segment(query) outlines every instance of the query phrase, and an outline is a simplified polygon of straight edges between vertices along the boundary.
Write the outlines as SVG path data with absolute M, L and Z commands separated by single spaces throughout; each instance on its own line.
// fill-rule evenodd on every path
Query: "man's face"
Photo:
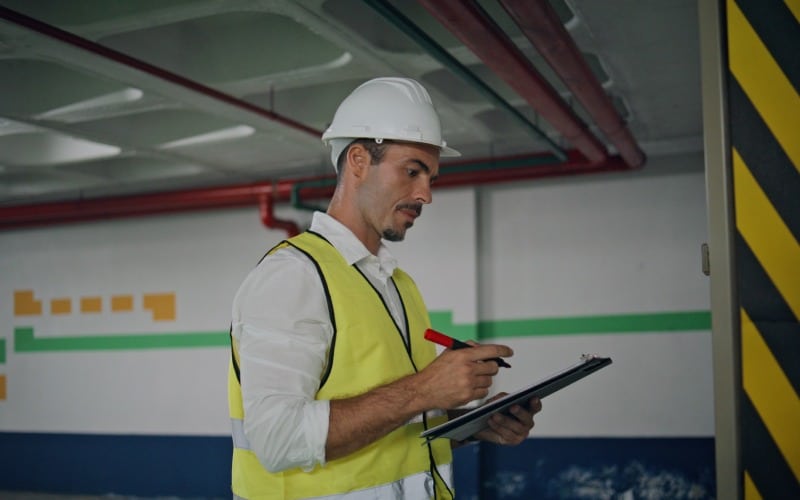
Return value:
M 439 165 L 439 147 L 410 143 L 390 143 L 380 163 L 369 167 L 369 172 L 360 190 L 359 198 L 362 215 L 373 230 L 388 241 L 400 241 L 404 239 L 406 230 L 412 226 L 416 218 L 421 214 L 422 205 L 432 202 L 431 185 L 438 175 Z

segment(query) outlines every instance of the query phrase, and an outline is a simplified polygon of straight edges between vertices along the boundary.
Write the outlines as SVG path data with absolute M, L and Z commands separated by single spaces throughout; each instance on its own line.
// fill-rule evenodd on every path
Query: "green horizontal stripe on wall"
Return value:
M 432 327 L 461 340 L 483 340 L 506 337 L 521 337 L 584 334 L 647 333 L 709 330 L 711 326 L 710 311 L 698 311 L 569 317 L 487 321 L 476 323 L 454 324 L 451 311 L 432 311 L 430 315 Z M 14 351 L 19 353 L 59 351 L 169 349 L 214 347 L 229 347 L 228 331 L 204 332 L 124 334 L 114 335 L 97 335 L 46 337 L 35 337 L 33 327 L 14 327 Z M 5 362 L 5 339 L 0 339 L 0 362 Z
M 482 340 L 506 337 L 526 337 L 583 334 L 650 333 L 711 330 L 711 315 L 709 311 L 684 311 L 678 312 L 624 314 L 506 320 L 482 321 L 477 325 L 453 325 L 451 312 L 434 312 L 430 314 L 433 328 L 463 340 Z
M 109 350 L 158 349 L 208 347 L 216 347 L 229 346 L 229 337 L 226 331 L 209 332 L 129 334 L 119 335 L 96 335 L 61 337 L 35 337 L 33 327 L 16 327 L 14 331 L 14 351 L 22 353 L 27 352 L 62 351 Z
M 607 315 L 555 318 L 546 318 L 526 320 L 511 320 L 488 322 L 481 322 L 479 329 L 482 339 L 504 337 L 538 336 L 545 335 L 636 333 L 649 333 L 707 330 L 711 329 L 711 315 L 709 311 L 689 311 L 687 312 L 652 313 L 616 315 Z

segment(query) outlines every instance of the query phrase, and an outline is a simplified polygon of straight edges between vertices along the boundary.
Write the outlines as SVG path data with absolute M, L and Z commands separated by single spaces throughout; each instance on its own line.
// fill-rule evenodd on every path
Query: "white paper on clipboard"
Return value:
M 580 362 L 513 393 L 474 409 L 456 418 L 423 432 L 419 436 L 429 441 L 441 437 L 460 441 L 464 440 L 487 427 L 487 421 L 494 413 L 507 411 L 513 404 L 521 404 L 535 397 L 541 399 L 583 378 L 612 363 L 611 358 L 594 355 L 583 355 Z

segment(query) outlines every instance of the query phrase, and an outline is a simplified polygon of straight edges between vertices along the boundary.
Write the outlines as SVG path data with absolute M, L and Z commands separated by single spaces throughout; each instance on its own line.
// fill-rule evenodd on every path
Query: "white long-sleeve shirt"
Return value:
M 314 399 L 327 364 L 328 353 L 333 331 L 323 287 L 316 268 L 309 258 L 296 249 L 290 247 L 278 250 L 266 258 L 246 277 L 234 298 L 232 312 L 232 334 L 238 343 L 242 394 L 244 410 L 244 432 L 252 449 L 264 467 L 274 472 L 299 466 L 308 471 L 318 464 L 325 465 L 325 449 L 329 420 L 329 401 L 318 401 Z M 406 331 L 402 305 L 397 291 L 390 279 L 398 263 L 382 243 L 377 256 L 370 253 L 349 229 L 327 214 L 318 212 L 313 215 L 311 230 L 325 237 L 343 256 L 348 264 L 357 266 L 382 296 L 401 331 Z

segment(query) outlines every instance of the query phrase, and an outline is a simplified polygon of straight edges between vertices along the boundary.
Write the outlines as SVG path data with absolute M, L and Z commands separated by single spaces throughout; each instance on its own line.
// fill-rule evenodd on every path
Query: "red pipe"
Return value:
M 225 93 L 125 54 L 99 44 L 5 7 L 0 6 L 0 18 L 61 42 L 84 50 L 101 57 L 138 70 L 145 73 L 215 99 L 241 109 L 258 115 L 317 138 L 321 137 L 322 132 L 313 128 Z
M 240 185 L 108 198 L 86 199 L 30 205 L 0 206 L 0 230 L 135 216 L 163 214 L 184 211 L 259 205 L 266 226 L 289 230 L 281 220 L 274 226 L 269 226 L 275 221 L 272 207 L 275 202 L 289 201 L 293 185 L 298 183 L 328 179 L 333 177 L 317 177 L 303 179 L 285 180 L 273 183 Z M 614 156 L 599 164 L 587 162 L 578 151 L 568 151 L 568 161 L 564 163 L 557 162 L 543 163 L 551 154 L 485 158 L 442 165 L 436 187 L 453 187 L 560 176 L 625 170 L 627 167 L 620 157 Z M 321 199 L 331 197 L 334 187 L 330 185 L 325 187 L 303 187 L 299 193 L 303 199 Z M 501 163 L 525 158 L 531 159 L 531 165 L 500 168 L 490 168 L 493 162 Z M 463 168 L 477 165 L 481 170 L 465 172 Z
M 604 145 L 593 135 L 589 132 L 588 128 L 566 104 L 507 35 L 502 31 L 474 0 L 420 0 L 421 4 L 489 67 L 532 106 L 545 120 L 553 126 L 576 148 L 591 162 L 598 163 L 605 161 L 608 155 Z
M 440 171 L 440 175 L 436 182 L 436 188 L 445 187 L 457 187 L 526 180 L 573 175 L 623 171 L 629 169 L 619 156 L 611 156 L 601 163 L 591 163 L 586 161 L 582 154 L 575 150 L 567 151 L 568 160 L 564 162 L 498 169 L 490 169 L 468 172 L 461 172 L 447 173 L 448 166 L 443 166 Z M 492 160 L 486 158 L 486 163 Z
M 258 205 L 262 196 L 268 194 L 273 201 L 289 201 L 292 185 L 300 180 L 286 180 L 268 184 L 250 184 L 128 196 L 45 203 L 33 205 L 23 205 L 0 207 L 0 230 L 32 226 L 106 219 L 122 217 L 159 214 L 183 211 Z M 308 188 L 303 190 L 303 195 L 312 198 L 328 196 L 332 193 L 332 188 Z
M 645 155 L 638 146 L 634 138 L 608 96 L 582 56 L 581 52 L 561 22 L 555 10 L 547 0 L 499 0 L 506 11 L 587 111 L 592 117 L 600 129 L 616 148 L 627 164 L 632 168 L 641 167 L 645 161 Z
M 287 231 L 287 237 L 291 237 L 299 234 L 300 232 L 299 227 L 294 222 L 286 220 L 279 219 L 274 216 L 274 197 L 268 193 L 262 193 L 259 198 L 259 210 L 262 223 L 268 228 L 273 229 L 281 229 Z

